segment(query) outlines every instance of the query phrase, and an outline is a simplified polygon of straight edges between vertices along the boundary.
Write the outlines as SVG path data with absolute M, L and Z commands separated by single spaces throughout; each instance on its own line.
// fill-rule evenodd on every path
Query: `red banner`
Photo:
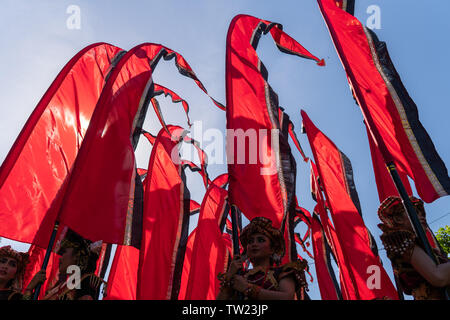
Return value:
M 161 58 L 168 60 L 174 58 L 180 73 L 193 79 L 202 90 L 207 91 L 182 56 L 170 49 L 158 44 L 145 43 L 135 47 L 124 55 L 111 75 L 102 92 L 84 141 L 74 165 L 62 203 L 60 211 L 60 219 L 77 233 L 92 241 L 102 240 L 111 243 L 139 246 L 141 225 L 142 189 L 139 178 L 136 174 L 136 166 L 134 150 L 140 137 L 148 103 L 153 95 L 152 71 Z M 213 99 L 214 103 L 219 104 Z
M 368 131 L 368 137 L 370 148 L 374 172 L 380 203 L 382 203 L 387 197 L 392 196 L 400 196 L 391 177 L 387 169 L 387 167 L 378 148 L 373 140 L 373 138 Z M 398 172 L 403 184 L 405 187 L 408 195 L 412 196 L 412 190 L 407 176 L 404 172 L 397 168 L 397 172 Z
M 226 272 L 228 264 L 228 252 L 226 244 L 224 243 L 222 231 L 224 227 L 225 220 L 228 214 L 227 210 L 228 206 L 227 204 L 228 192 L 224 187 L 228 182 L 228 174 L 222 174 L 213 181 L 207 191 L 202 202 L 196 232 L 195 240 L 193 245 L 189 276 L 185 299 L 194 300 L 214 300 L 218 294 L 220 285 L 217 276 L 219 272 Z
M 179 300 L 187 300 L 186 296 L 189 278 L 190 273 L 191 269 L 191 264 L 193 248 L 195 240 L 197 229 L 195 228 L 189 235 L 186 247 L 185 256 L 183 266 L 183 270 L 182 274 L 181 279 L 180 289 L 178 297 Z
M 424 201 L 429 203 L 440 197 L 450 194 L 450 180 L 447 169 L 437 152 L 431 139 L 419 120 L 417 107 L 406 90 L 391 60 L 385 43 L 378 40 L 374 32 L 364 26 L 352 15 L 341 9 L 335 0 L 318 0 L 319 6 L 347 75 L 348 80 L 363 114 L 370 133 L 379 149 L 385 163 L 394 162 L 400 171 L 404 172 L 415 181 L 417 192 Z
M 314 60 L 323 66 L 323 62 L 311 54 L 296 41 L 284 32 L 281 25 L 246 15 L 238 15 L 232 21 L 229 27 L 227 38 L 226 65 L 227 135 L 227 154 L 228 162 L 230 203 L 237 206 L 249 220 L 257 216 L 264 216 L 272 220 L 274 227 L 280 228 L 294 199 L 295 187 L 295 162 L 292 156 L 288 142 L 288 133 L 287 122 L 285 132 L 281 132 L 284 120 L 279 117 L 278 98 L 267 82 L 267 71 L 258 57 L 256 49 L 260 35 L 270 32 L 278 47 L 283 52 Z
M 349 263 L 344 253 L 341 245 L 337 236 L 333 225 L 329 218 L 327 210 L 328 206 L 326 204 L 322 194 L 323 188 L 319 176 L 317 168 L 313 161 L 310 161 L 311 167 L 311 189 L 313 196 L 313 198 L 317 203 L 314 209 L 314 213 L 320 216 L 320 220 L 326 237 L 331 248 L 334 258 L 339 269 L 340 287 L 343 298 L 345 300 L 357 299 L 354 284 L 351 273 Z
M 136 247 L 118 245 L 116 249 L 115 255 L 113 260 L 108 278 L 106 296 L 103 300 L 136 300 L 137 277 L 139 261 L 139 251 Z
M 330 255 L 330 249 L 328 245 L 326 236 L 319 219 L 314 214 L 311 220 L 312 234 L 312 238 L 314 257 L 315 267 L 319 289 L 321 294 L 322 300 L 338 300 L 342 299 L 340 289 L 334 276 L 334 271 L 331 264 Z
M 137 291 L 137 299 L 152 300 L 177 299 L 180 286 L 183 262 L 188 234 L 188 227 L 190 208 L 189 193 L 185 186 L 184 175 L 176 144 L 183 138 L 184 131 L 181 127 L 167 126 L 173 136 L 170 136 L 164 128 L 159 132 L 152 150 L 145 187 L 142 242 L 140 250 Z
M 380 262 L 379 258 L 372 252 L 370 235 L 364 223 L 358 207 L 356 189 L 352 180 L 352 171 L 350 162 L 336 146 L 321 131 L 316 128 L 304 111 L 301 111 L 302 119 L 315 161 L 323 190 L 327 200 L 327 205 L 331 213 L 336 233 L 347 260 L 355 290 L 355 298 L 359 300 L 367 300 L 388 297 L 392 299 L 398 299 L 397 293 L 389 277 Z M 370 274 L 374 269 L 377 273 L 377 282 L 372 286 Z
M 47 210 L 70 171 L 85 136 L 94 110 L 108 74 L 119 56 L 120 48 L 104 43 L 97 43 L 84 48 L 71 59 L 60 72 L 39 102 L 20 133 L 0 168 L 0 235 L 13 240 L 29 243 L 33 243 L 46 248 L 55 222 L 55 217 L 46 217 Z M 43 229 L 44 238 L 34 239 L 39 228 Z

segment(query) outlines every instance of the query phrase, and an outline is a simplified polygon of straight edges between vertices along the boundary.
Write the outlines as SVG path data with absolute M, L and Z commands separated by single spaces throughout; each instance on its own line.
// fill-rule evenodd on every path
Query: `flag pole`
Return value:
M 55 241 L 59 226 L 59 222 L 55 220 L 55 223 L 50 239 L 46 252 L 43 263 L 41 268 L 41 272 L 43 270 L 45 271 L 48 265 L 53 246 Z M 38 300 L 39 295 L 42 284 L 41 283 L 36 286 L 33 297 L 33 300 Z
M 368 128 L 369 134 L 371 133 L 374 140 L 378 147 L 383 158 L 388 171 L 400 196 L 401 200 L 414 231 L 417 236 L 419 241 L 422 245 L 425 252 L 436 264 L 439 264 L 431 248 L 431 246 L 427 238 L 424 230 L 420 222 L 416 211 L 410 199 L 403 183 L 399 175 L 395 164 L 391 157 L 390 153 L 375 125 L 373 125 L 374 121 L 371 115 L 367 110 L 364 104 L 360 103 L 358 98 L 357 100 L 366 121 L 364 122 Z M 357 93 L 354 97 L 358 97 Z M 359 89 L 355 90 L 359 92 Z
M 237 213 L 238 215 L 238 210 L 236 206 L 232 204 L 231 208 L 231 212 L 232 232 L 233 254 L 233 258 L 238 255 L 240 255 L 239 243 L 238 224 L 238 218 Z M 238 291 L 237 298 L 239 300 L 243 300 L 244 298 L 242 293 Z M 239 275 L 242 274 L 242 270 L 238 270 L 237 274 Z
M 418 218 L 417 213 L 409 197 L 393 162 L 387 163 L 387 168 L 389 172 L 402 199 L 403 206 L 404 206 L 408 215 L 410 221 L 419 239 L 422 244 L 425 251 L 435 264 L 438 265 L 439 263 L 438 259 L 433 253 L 432 249 L 424 230 Z M 444 288 L 444 293 L 446 301 L 450 299 L 448 288 Z
M 239 255 L 240 253 L 239 244 L 238 225 L 237 213 L 237 209 L 235 205 L 231 205 L 231 214 L 232 230 L 232 234 L 233 252 L 233 256 Z

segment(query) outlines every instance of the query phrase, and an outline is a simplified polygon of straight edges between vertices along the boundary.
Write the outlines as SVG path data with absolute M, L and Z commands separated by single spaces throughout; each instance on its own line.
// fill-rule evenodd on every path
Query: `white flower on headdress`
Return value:
M 103 242 L 104 241 L 101 240 L 94 242 L 89 245 L 89 247 L 90 251 L 95 253 L 98 254 L 100 253 Z

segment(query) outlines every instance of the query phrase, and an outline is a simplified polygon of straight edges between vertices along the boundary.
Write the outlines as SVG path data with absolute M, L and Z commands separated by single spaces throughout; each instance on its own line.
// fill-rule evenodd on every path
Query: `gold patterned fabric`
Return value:
M 298 260 L 297 261 L 291 262 L 278 267 L 270 267 L 268 268 L 258 267 L 245 271 L 243 276 L 250 285 L 252 294 L 244 295 L 244 300 L 252 300 L 257 299 L 257 295 L 260 289 L 276 291 L 280 290 L 279 284 L 282 279 L 290 277 L 294 281 L 297 300 L 303 300 L 305 297 L 305 293 L 308 289 L 305 274 L 305 270 L 307 267 L 306 259 L 302 261 Z M 232 281 L 227 281 L 225 274 L 220 273 L 217 278 L 222 282 L 222 287 L 232 287 Z M 235 300 L 239 299 L 238 293 L 234 290 L 231 300 Z
M 400 198 L 391 196 L 387 198 L 380 206 L 378 212 L 379 217 L 382 223 L 377 225 L 383 232 L 380 238 L 386 250 L 388 258 L 392 261 L 394 272 L 400 280 L 401 285 L 405 294 L 413 296 L 415 300 L 423 300 L 444 299 L 443 289 L 434 287 L 425 280 L 413 267 L 410 263 L 415 246 L 420 246 L 416 236 Z M 410 198 L 415 208 L 419 218 L 425 218 L 425 212 L 422 200 L 412 197 Z M 437 258 L 442 262 L 449 261 L 438 249 L 434 248 L 433 250 Z M 423 225 L 424 229 L 427 230 L 427 225 Z

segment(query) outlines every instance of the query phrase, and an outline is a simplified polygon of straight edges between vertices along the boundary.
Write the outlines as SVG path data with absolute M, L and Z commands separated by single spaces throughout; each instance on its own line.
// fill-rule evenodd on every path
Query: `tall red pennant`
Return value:
M 374 172 L 380 203 L 382 203 L 387 197 L 392 196 L 399 196 L 398 191 L 395 186 L 393 181 L 386 167 L 386 165 L 378 148 L 373 140 L 373 137 L 368 130 L 368 137 L 370 148 L 372 161 Z M 407 191 L 408 195 L 412 195 L 412 190 L 410 185 L 408 179 L 407 175 L 401 170 L 397 170 L 399 174 L 403 184 Z
M 186 293 L 185 299 L 204 300 L 214 300 L 218 295 L 220 285 L 216 275 L 220 272 L 226 272 L 228 259 L 228 250 L 223 238 L 222 232 L 226 218 L 228 214 L 227 210 L 228 206 L 227 202 L 228 192 L 224 187 L 228 182 L 228 174 L 223 174 L 213 180 L 204 197 L 201 207 L 196 232 L 195 240 L 193 244 L 188 283 Z
M 333 225 L 328 216 L 328 207 L 326 204 L 322 194 L 323 189 L 317 168 L 313 161 L 310 161 L 311 169 L 311 191 L 314 199 L 317 203 L 314 209 L 314 214 L 319 215 L 323 230 L 329 245 L 330 245 L 332 252 L 339 269 L 340 289 L 344 300 L 355 300 L 359 298 L 356 291 L 350 266 L 342 247 L 337 236 Z
M 450 194 L 450 180 L 447 169 L 437 152 L 431 139 L 419 120 L 417 107 L 408 94 L 391 60 L 385 43 L 378 40 L 374 32 L 365 27 L 353 16 L 340 8 L 334 0 L 318 0 L 319 6 L 345 70 L 356 99 L 361 109 L 370 132 L 383 157 L 385 163 L 395 162 L 398 168 L 414 180 L 419 195 L 426 202 L 431 202 L 440 197 Z
M 325 234 L 319 219 L 314 215 L 311 220 L 312 234 L 312 238 L 314 257 L 315 267 L 319 289 L 321 294 L 322 300 L 342 300 L 340 289 L 335 278 L 330 259 L 330 251 Z
M 188 225 L 190 208 L 189 193 L 185 185 L 184 174 L 178 152 L 178 142 L 182 139 L 184 132 L 180 127 L 169 126 L 171 137 L 164 128 L 159 132 L 152 150 L 148 168 L 149 175 L 146 180 L 144 203 L 142 243 L 140 250 L 137 290 L 137 299 L 154 300 L 177 299 L 179 292 L 183 262 L 188 234 Z
M 371 246 L 371 238 L 358 209 L 359 203 L 356 202 L 356 190 L 351 180 L 351 169 L 349 161 L 325 135 L 316 128 L 304 111 L 301 111 L 302 117 L 306 132 L 317 167 L 323 189 L 332 217 L 337 236 L 347 259 L 353 280 L 357 299 L 367 300 L 388 297 L 392 299 L 398 299 L 397 293 L 392 283 L 380 262 L 379 258 L 373 253 Z M 375 269 L 377 273 L 377 285 L 370 284 L 370 274 Z
M 78 53 L 65 65 L 41 99 L 27 121 L 0 168 L 0 235 L 20 242 L 35 243 L 42 247 L 46 247 L 54 224 L 54 219 L 47 219 L 46 225 L 41 225 L 50 206 L 64 180 L 70 171 L 86 132 L 93 112 L 109 72 L 120 56 L 120 48 L 104 43 L 96 43 L 85 48 Z M 33 239 L 39 227 L 45 228 L 44 239 Z
M 180 288 L 178 298 L 180 300 L 186 300 L 187 298 L 186 293 L 187 295 L 187 290 L 189 279 L 191 268 L 191 264 L 193 248 L 195 240 L 197 229 L 195 228 L 189 235 L 186 247 L 185 256 L 183 266 L 183 270 L 181 278 Z
M 78 155 L 64 195 L 59 217 L 63 222 L 80 235 L 93 241 L 102 240 L 108 243 L 112 243 L 139 246 L 142 197 L 142 189 L 139 185 L 140 179 L 136 175 L 136 167 L 134 151 L 140 135 L 149 100 L 153 94 L 152 70 L 161 58 L 168 60 L 175 57 L 175 63 L 181 73 L 193 79 L 202 90 L 207 91 L 182 56 L 172 50 L 161 45 L 145 43 L 135 47 L 124 55 L 111 75 L 102 92 L 85 139 Z
M 115 254 L 110 270 L 109 276 L 108 276 L 106 296 L 103 300 L 136 300 L 137 279 L 139 260 L 139 249 L 132 246 L 128 246 L 118 245 Z
M 314 213 L 320 216 L 321 221 L 325 235 L 331 248 L 334 257 L 339 269 L 340 287 L 342 295 L 344 300 L 358 300 L 360 298 L 354 277 L 351 269 L 350 262 L 344 249 L 341 244 L 334 227 L 328 215 L 329 207 L 325 203 L 325 201 L 321 194 L 317 194 L 317 204 L 314 209 Z M 312 161 L 311 163 L 313 169 L 312 173 L 317 184 L 323 191 L 317 169 Z
M 238 15 L 232 21 L 229 28 L 227 38 L 226 65 L 227 133 L 227 143 L 230 202 L 238 207 L 247 218 L 251 219 L 257 216 L 264 216 L 272 220 L 274 226 L 280 228 L 293 200 L 295 185 L 295 162 L 292 157 L 287 139 L 289 131 L 281 132 L 283 119 L 279 119 L 279 109 L 277 97 L 267 82 L 267 71 L 258 57 L 256 49 L 260 35 L 270 32 L 278 47 L 281 51 L 322 62 L 312 55 L 292 38 L 282 31 L 281 25 L 246 15 Z M 246 139 L 253 139 L 247 144 Z

